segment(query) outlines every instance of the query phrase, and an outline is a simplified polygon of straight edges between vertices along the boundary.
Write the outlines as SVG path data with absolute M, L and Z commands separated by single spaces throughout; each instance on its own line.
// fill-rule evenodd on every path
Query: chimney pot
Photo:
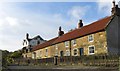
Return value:
M 113 0 L 113 7 L 115 7 L 115 0 Z

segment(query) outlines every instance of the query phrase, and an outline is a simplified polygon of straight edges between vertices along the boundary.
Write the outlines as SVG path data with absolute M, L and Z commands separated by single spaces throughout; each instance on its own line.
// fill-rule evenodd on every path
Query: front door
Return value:
M 79 48 L 80 57 L 82 55 L 84 55 L 84 49 L 83 48 Z
M 64 52 L 63 54 L 63 51 L 60 51 L 60 56 L 63 56 Z

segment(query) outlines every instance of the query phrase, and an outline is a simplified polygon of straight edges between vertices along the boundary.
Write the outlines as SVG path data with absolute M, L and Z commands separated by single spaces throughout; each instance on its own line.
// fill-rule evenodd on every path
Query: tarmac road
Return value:
M 56 67 L 47 67 L 33 66 L 8 66 L 8 69 L 4 69 L 1 71 L 118 71 L 118 69 L 116 68 L 110 68 L 112 67 L 107 68 L 93 67 L 79 67 L 81 66 L 78 67 L 74 66 L 76 67 L 72 66 L 69 66 L 65 67 L 67 66 L 63 67 L 58 67 L 60 66 Z

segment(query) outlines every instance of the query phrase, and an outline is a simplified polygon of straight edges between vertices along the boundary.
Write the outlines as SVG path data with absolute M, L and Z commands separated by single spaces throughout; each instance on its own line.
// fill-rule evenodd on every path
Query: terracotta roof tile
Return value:
M 93 33 L 104 30 L 108 23 L 111 19 L 111 16 L 104 18 L 95 22 L 93 22 L 93 23 L 78 29 L 76 29 L 63 35 L 59 37 L 54 38 L 48 41 L 38 45 L 34 47 L 33 46 L 33 51 L 44 48 L 48 46 L 62 42 L 69 40 L 70 40 L 80 37 Z
M 100 31 L 105 29 L 106 25 L 107 25 L 111 18 L 111 16 L 104 18 L 95 22 L 93 22 L 93 23 L 78 29 L 76 29 L 61 36 L 52 43 L 54 44 L 59 43 L 65 41 L 77 38 L 83 36 L 93 33 Z
M 44 48 L 45 47 L 49 46 L 59 37 L 55 37 L 57 38 L 54 38 L 50 40 L 38 45 L 34 47 L 33 47 L 32 51 L 33 51 Z

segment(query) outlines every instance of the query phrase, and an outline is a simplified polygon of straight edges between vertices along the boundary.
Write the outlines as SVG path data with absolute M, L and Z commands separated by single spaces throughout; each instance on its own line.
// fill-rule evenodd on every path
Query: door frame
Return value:
M 84 48 L 82 47 L 80 48 L 79 49 L 79 54 L 80 56 L 84 55 Z

